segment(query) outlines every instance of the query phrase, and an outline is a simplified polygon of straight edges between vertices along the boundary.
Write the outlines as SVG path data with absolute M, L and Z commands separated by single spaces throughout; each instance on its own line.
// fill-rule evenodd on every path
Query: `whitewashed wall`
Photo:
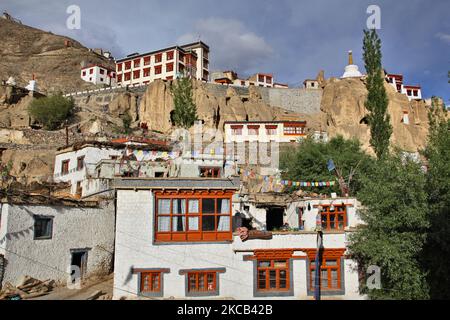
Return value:
M 72 184 L 71 189 L 71 194 L 76 194 L 76 190 L 77 182 L 82 182 L 90 175 L 94 175 L 95 168 L 98 162 L 105 159 L 108 159 L 112 156 L 118 156 L 122 155 L 123 151 L 114 149 L 107 148 L 85 147 L 85 148 L 75 151 L 57 154 L 55 158 L 54 173 L 54 182 L 69 182 Z M 69 174 L 61 175 L 62 162 L 66 160 L 70 160 L 69 167 Z M 77 169 L 77 159 L 85 155 L 85 165 L 83 169 L 79 171 Z
M 244 250 L 286 248 L 316 248 L 316 235 L 312 233 L 283 235 L 274 235 L 274 239 L 270 241 L 249 241 L 243 244 L 239 237 L 234 237 L 233 243 L 210 243 L 154 245 L 154 209 L 153 195 L 151 191 L 117 190 L 117 213 L 115 259 L 114 282 L 114 298 L 128 297 L 135 298 L 138 294 L 138 275 L 131 273 L 132 268 L 145 269 L 170 269 L 170 273 L 164 274 L 163 278 L 164 294 L 165 299 L 170 297 L 185 299 L 185 276 L 179 275 L 179 270 L 186 269 L 219 268 L 226 268 L 226 272 L 219 275 L 220 295 L 211 298 L 254 299 L 254 273 L 252 261 L 243 261 L 243 257 L 252 253 L 248 252 L 236 252 L 233 250 Z M 306 284 L 306 260 L 293 260 L 293 273 L 294 293 L 293 297 L 283 297 L 283 299 L 312 299 L 307 295 Z M 349 268 L 354 263 L 350 260 L 345 260 L 345 295 L 336 297 L 342 299 L 355 299 L 360 298 L 357 290 L 358 282 L 357 273 Z M 345 234 L 335 234 L 325 237 L 325 246 L 331 248 L 342 248 L 345 244 Z M 278 297 L 267 297 L 271 300 Z M 301 256 L 301 251 L 295 254 Z
M 47 206 L 13 205 L 3 204 L 2 209 L 2 229 L 0 249 L 5 251 L 5 257 L 7 261 L 7 265 L 4 276 L 4 280 L 15 284 L 21 276 L 27 275 L 42 280 L 51 279 L 66 282 L 68 269 L 71 263 L 71 249 L 88 249 L 87 271 L 88 275 L 95 272 L 105 271 L 105 267 L 111 266 L 112 255 L 114 248 L 114 203 L 104 203 L 98 208 L 56 207 Z M 51 240 L 34 240 L 34 215 L 41 215 L 54 217 L 53 222 L 53 235 Z M 3 224 L 6 219 L 7 227 L 4 231 Z

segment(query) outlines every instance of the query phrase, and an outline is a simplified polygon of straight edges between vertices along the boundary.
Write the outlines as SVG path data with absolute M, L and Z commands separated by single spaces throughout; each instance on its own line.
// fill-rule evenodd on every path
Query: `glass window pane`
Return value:
M 163 232 L 170 232 L 170 217 L 164 217 L 160 216 L 159 218 L 158 216 L 158 231 Z
M 200 291 L 204 291 L 205 289 L 205 278 L 204 274 L 199 274 L 198 277 L 199 277 L 199 281 L 198 290 Z
M 269 272 L 270 288 L 272 289 L 276 289 L 277 285 L 276 287 L 276 272 L 277 274 L 276 270 L 270 270 Z
M 186 231 L 186 220 L 185 216 L 173 216 L 172 221 L 172 231 L 175 232 L 182 232 Z
M 330 216 L 330 227 L 331 229 L 335 229 L 336 228 L 335 223 L 335 215 L 333 214 L 331 215 Z
M 323 289 L 327 289 L 328 287 L 328 271 L 326 268 L 325 270 L 321 270 L 321 288 Z
M 199 217 L 190 217 L 189 220 L 189 230 L 192 231 L 199 231 Z
M 199 200 L 189 200 L 188 205 L 188 213 L 192 213 L 196 214 L 199 213 Z
M 274 267 L 277 268 L 286 268 L 287 266 L 287 262 L 285 261 L 275 261 L 274 263 Z
M 271 262 L 269 261 L 259 261 L 258 263 L 258 267 L 263 268 L 269 268 L 271 266 Z
M 214 281 L 215 275 L 210 273 L 207 276 L 207 290 L 209 291 L 213 291 L 214 289 Z
M 336 289 L 339 288 L 338 281 L 338 270 L 331 270 L 331 282 L 332 288 Z
M 287 287 L 287 272 L 284 270 L 280 270 L 279 273 L 280 283 L 279 285 L 280 289 L 286 289 Z
M 231 224 L 230 222 L 231 220 L 229 216 L 218 216 L 217 219 L 217 231 L 226 232 L 230 231 L 231 229 Z
M 173 202 L 173 210 L 172 208 L 173 214 L 185 214 L 186 208 L 186 200 L 184 199 L 174 199 Z
M 266 289 L 266 271 L 264 270 L 260 270 L 258 273 L 258 288 L 261 289 Z
M 229 214 L 230 212 L 230 200 L 228 199 L 218 199 L 217 202 L 218 206 L 217 211 L 219 214 Z
M 202 231 L 215 231 L 215 216 L 203 216 L 202 219 Z
M 189 277 L 189 290 L 196 290 L 196 275 L 194 274 L 190 274 Z
M 215 213 L 215 199 L 202 199 L 202 213 L 205 214 L 205 213 L 208 214 Z
M 158 214 L 170 214 L 170 206 L 171 200 L 169 199 L 159 199 L 158 204 Z
M 326 266 L 336 266 L 338 265 L 337 260 L 328 260 L 327 258 L 326 262 Z

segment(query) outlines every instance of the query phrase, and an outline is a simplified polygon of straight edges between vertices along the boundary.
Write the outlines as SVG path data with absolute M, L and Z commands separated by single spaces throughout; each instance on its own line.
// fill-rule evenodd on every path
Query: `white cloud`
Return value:
M 180 44 L 199 40 L 199 38 L 210 46 L 213 65 L 209 68 L 213 71 L 216 69 L 221 70 L 228 69 L 232 69 L 243 75 L 248 75 L 256 71 L 271 71 L 269 70 L 260 70 L 266 66 L 270 65 L 269 59 L 273 56 L 274 52 L 273 48 L 268 44 L 264 38 L 251 31 L 241 22 L 235 19 L 213 18 L 209 18 L 196 21 L 193 32 L 181 36 L 178 40 Z
M 435 36 L 442 41 L 448 44 L 450 44 L 450 34 L 447 34 L 440 32 L 435 35 Z

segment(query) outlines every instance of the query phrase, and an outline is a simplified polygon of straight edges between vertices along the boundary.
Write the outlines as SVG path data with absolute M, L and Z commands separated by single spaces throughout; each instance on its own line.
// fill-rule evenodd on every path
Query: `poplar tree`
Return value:
M 193 91 L 191 79 L 187 77 L 182 77 L 172 84 L 171 89 L 171 93 L 173 97 L 174 105 L 174 109 L 172 118 L 174 123 L 174 125 L 187 129 L 191 128 L 198 119 L 197 116 L 197 109 L 195 103 L 193 99 Z
M 390 121 L 390 117 L 387 111 L 389 101 L 387 95 L 384 85 L 384 73 L 382 67 L 381 41 L 374 29 L 369 31 L 364 31 L 363 55 L 367 74 L 367 82 L 366 86 L 368 91 L 368 96 L 365 105 L 370 114 L 367 117 L 371 132 L 371 136 L 370 143 L 379 159 L 384 157 L 389 152 L 389 143 L 393 130 Z

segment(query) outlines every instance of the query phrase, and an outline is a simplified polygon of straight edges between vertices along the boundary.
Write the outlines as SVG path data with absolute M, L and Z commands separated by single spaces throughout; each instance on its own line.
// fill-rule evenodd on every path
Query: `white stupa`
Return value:
M 359 67 L 353 63 L 353 56 L 352 51 L 349 51 L 349 63 L 345 68 L 345 72 L 342 78 L 349 78 L 358 77 L 362 77 L 362 75 L 360 71 L 359 72 Z
M 24 88 L 32 92 L 37 92 L 38 90 L 34 74 L 33 73 L 33 77 L 31 81 L 30 80 L 28 86 L 27 86 Z

